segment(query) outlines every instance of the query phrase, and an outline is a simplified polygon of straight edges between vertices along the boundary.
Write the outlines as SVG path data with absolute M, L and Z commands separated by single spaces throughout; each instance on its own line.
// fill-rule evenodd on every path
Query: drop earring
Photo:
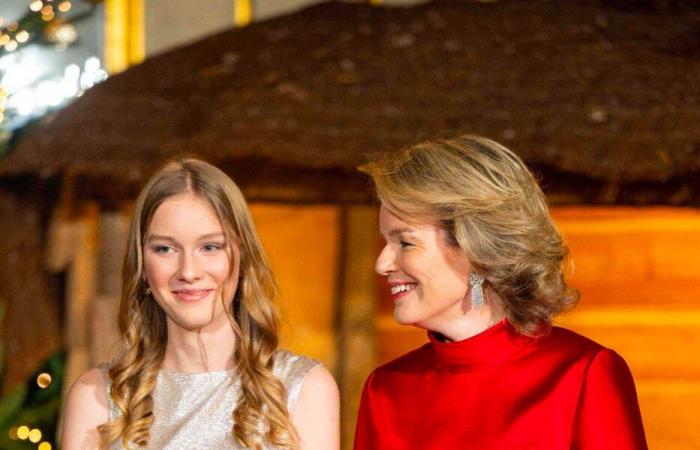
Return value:
M 484 305 L 484 297 L 483 286 L 484 278 L 472 272 L 469 276 L 469 283 L 471 287 L 471 304 L 473 309 L 477 310 Z

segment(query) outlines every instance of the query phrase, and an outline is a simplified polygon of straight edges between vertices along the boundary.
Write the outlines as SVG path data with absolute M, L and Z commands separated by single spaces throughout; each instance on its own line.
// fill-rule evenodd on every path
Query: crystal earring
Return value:
M 469 283 L 471 287 L 471 302 L 472 308 L 477 310 L 484 305 L 484 296 L 483 289 L 482 285 L 484 281 L 484 278 L 472 272 L 469 277 Z

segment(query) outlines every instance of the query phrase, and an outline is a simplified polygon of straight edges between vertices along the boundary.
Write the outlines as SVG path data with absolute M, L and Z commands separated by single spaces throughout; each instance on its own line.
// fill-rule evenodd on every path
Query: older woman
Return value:
M 549 215 L 545 197 L 523 162 L 511 151 L 493 141 L 475 136 L 464 136 L 456 139 L 425 143 L 376 160 L 360 168 L 372 177 L 380 202 L 380 231 L 387 243 L 376 261 L 376 271 L 387 279 L 393 298 L 396 321 L 428 330 L 429 343 L 375 370 L 368 378 L 362 398 L 355 441 L 355 450 L 450 449 L 506 450 L 525 449 L 634 450 L 647 448 L 633 380 L 627 365 L 617 353 L 571 331 L 550 325 L 555 315 L 576 305 L 578 294 L 565 283 L 561 265 L 568 252 Z

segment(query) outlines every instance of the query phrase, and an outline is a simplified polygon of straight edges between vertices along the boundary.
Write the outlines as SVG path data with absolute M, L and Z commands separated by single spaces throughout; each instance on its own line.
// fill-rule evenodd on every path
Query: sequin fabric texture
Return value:
M 234 440 L 231 434 L 233 424 L 232 413 L 240 394 L 240 382 L 233 371 L 223 371 L 196 373 L 185 373 L 162 371 L 158 374 L 156 387 L 153 394 L 155 419 L 150 434 L 150 440 L 147 447 L 129 446 L 130 449 L 164 450 L 243 449 Z M 318 361 L 283 350 L 278 350 L 275 354 L 274 373 L 284 384 L 287 394 L 287 405 L 290 412 L 295 403 L 306 375 L 310 370 L 319 365 Z M 105 381 L 105 391 L 109 404 L 109 420 L 113 420 L 121 414 L 109 395 L 111 383 L 107 375 L 109 366 L 103 363 L 100 367 Z M 123 450 L 121 444 L 117 442 L 111 446 L 109 450 Z M 273 450 L 273 446 L 263 445 L 264 450 Z

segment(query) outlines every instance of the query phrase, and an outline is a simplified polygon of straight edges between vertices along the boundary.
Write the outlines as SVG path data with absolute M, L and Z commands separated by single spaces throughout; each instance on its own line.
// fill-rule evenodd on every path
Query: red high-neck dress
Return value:
M 627 365 L 619 355 L 576 333 L 555 327 L 544 337 L 531 338 L 518 334 L 506 320 L 481 333 L 460 342 L 444 343 L 429 332 L 430 343 L 376 369 L 367 380 L 362 397 L 355 439 L 355 450 L 611 450 L 640 450 L 647 449 L 634 383 Z

